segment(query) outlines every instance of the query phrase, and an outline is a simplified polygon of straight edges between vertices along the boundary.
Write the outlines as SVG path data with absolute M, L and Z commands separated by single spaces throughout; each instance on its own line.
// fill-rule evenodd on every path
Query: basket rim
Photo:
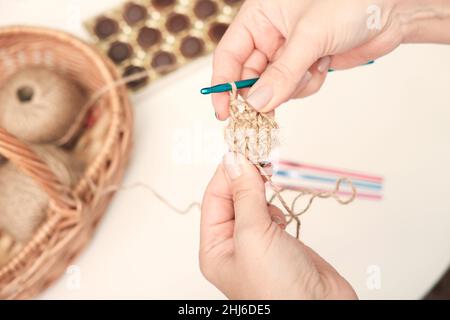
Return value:
M 27 35 L 39 37 L 43 36 L 70 46 L 77 50 L 94 65 L 99 75 L 105 82 L 103 86 L 112 86 L 109 90 L 102 95 L 102 98 L 109 97 L 110 123 L 106 132 L 104 140 L 96 155 L 87 165 L 86 169 L 77 183 L 71 189 L 72 194 L 76 195 L 92 188 L 88 180 L 100 173 L 106 163 L 114 152 L 117 140 L 121 131 L 121 117 L 125 111 L 125 117 L 128 117 L 132 124 L 132 115 L 129 103 L 128 92 L 124 85 L 114 85 L 117 80 L 121 78 L 118 70 L 106 56 L 101 53 L 97 48 L 81 39 L 77 36 L 65 31 L 39 26 L 14 25 L 12 26 L 0 27 L 0 37 Z M 41 241 L 48 237 L 47 233 L 52 231 L 51 227 L 48 223 L 54 220 L 55 216 L 47 215 L 47 218 L 28 243 L 22 249 L 23 254 L 20 254 L 5 265 L 0 268 L 0 279 L 16 269 L 15 266 L 19 268 L 27 254 L 35 248 L 39 247 Z M 129 132 L 123 139 L 121 153 L 130 148 L 131 144 L 131 135 Z M 116 170 L 121 180 L 123 168 Z M 82 213 L 86 208 L 81 208 Z M 78 218 L 83 219 L 82 214 Z M 61 215 L 60 219 L 65 218 Z

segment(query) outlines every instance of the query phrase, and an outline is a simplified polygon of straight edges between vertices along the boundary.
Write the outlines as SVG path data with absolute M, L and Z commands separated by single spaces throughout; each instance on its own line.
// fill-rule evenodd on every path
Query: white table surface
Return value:
M 404 46 L 371 66 L 332 74 L 319 94 L 307 99 L 291 102 L 279 110 L 278 119 L 282 129 L 282 158 L 379 174 L 385 177 L 383 202 L 360 200 L 344 208 L 331 201 L 317 202 L 312 211 L 303 218 L 303 240 L 337 268 L 350 282 L 362 299 L 399 298 L 416 299 L 425 294 L 450 264 L 450 120 L 450 46 L 423 45 L 419 46 Z M 73 285 L 73 273 L 69 272 L 39 298 L 45 299 L 98 298 L 212 299 L 223 298 L 222 294 L 202 277 L 198 265 L 199 213 L 196 209 L 184 216 L 177 215 L 142 188 L 119 192 L 112 203 L 92 242 L 70 270 L 75 270 L 80 286 Z M 205 187 L 222 153 L 221 137 L 223 124 L 216 121 L 209 99 L 198 94 L 198 89 L 209 82 L 211 70 L 211 57 L 205 57 L 155 83 L 133 98 L 135 113 L 135 145 L 132 160 L 125 178 L 125 185 L 142 182 L 152 186 L 178 206 L 183 207 L 193 200 L 200 200 Z M 0 25 L 26 23 L 60 28 L 90 39 L 79 22 L 121 1 L 0 0 Z M 373 268 L 379 271 L 380 289 L 371 289 L 367 284 Z

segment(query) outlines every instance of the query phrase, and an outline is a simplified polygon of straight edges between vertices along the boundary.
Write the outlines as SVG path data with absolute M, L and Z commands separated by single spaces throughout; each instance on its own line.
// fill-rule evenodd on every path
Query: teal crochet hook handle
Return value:
M 230 91 L 232 90 L 232 86 L 228 83 L 224 83 L 226 84 L 220 84 L 212 87 L 202 88 L 200 92 L 205 95 L 208 94 L 225 92 Z M 259 79 L 260 78 L 252 78 L 254 79 L 249 79 L 235 82 L 237 89 L 248 88 L 254 85 Z
M 230 91 L 232 90 L 232 86 L 228 83 L 223 83 L 225 84 L 221 84 L 210 87 L 202 88 L 199 92 L 204 95 L 215 93 L 220 93 Z M 260 78 L 251 78 L 253 79 L 248 79 L 235 82 L 237 89 L 248 88 L 253 86 L 259 79 Z M 375 61 L 370 61 L 366 63 L 361 66 L 373 64 L 374 62 Z M 328 69 L 328 72 L 332 72 L 337 71 L 334 69 Z

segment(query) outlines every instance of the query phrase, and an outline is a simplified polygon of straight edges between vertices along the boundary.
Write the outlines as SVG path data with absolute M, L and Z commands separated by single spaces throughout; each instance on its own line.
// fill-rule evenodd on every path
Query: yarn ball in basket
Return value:
M 3 230 L 0 230 L 0 267 L 4 265 L 15 255 L 20 251 L 22 247 L 20 243 L 19 243 Z
M 4 85 L 0 89 L 0 126 L 30 147 L 49 168 L 62 184 L 69 187 L 74 185 L 83 172 L 83 163 L 71 153 L 56 146 L 56 142 L 67 133 L 86 101 L 82 88 L 76 83 L 68 79 L 60 73 L 48 68 L 33 66 L 19 70 L 5 81 Z M 2 208 L 0 215 L 0 231 L 4 231 L 20 243 L 24 243 L 31 239 L 35 230 L 45 219 L 49 202 L 47 193 L 29 176 L 7 159 L 3 158 L 0 161 L 0 204 Z
M 48 143 L 57 141 L 65 134 L 86 101 L 85 94 L 78 84 L 68 79 L 61 74 L 48 68 L 40 67 L 27 67 L 18 71 L 9 78 L 0 89 L 0 126 L 21 140 L 30 143 Z
M 10 235 L 18 242 L 24 243 L 31 239 L 34 232 L 37 228 L 45 219 L 48 206 L 48 196 L 44 190 L 30 177 L 25 173 L 20 170 L 10 161 L 0 165 L 0 204 L 2 208 L 0 214 L 0 229 Z M 73 157 L 70 153 L 52 145 L 38 145 L 30 147 L 48 166 L 62 184 L 69 187 L 75 184 L 83 172 L 83 166 L 79 160 Z

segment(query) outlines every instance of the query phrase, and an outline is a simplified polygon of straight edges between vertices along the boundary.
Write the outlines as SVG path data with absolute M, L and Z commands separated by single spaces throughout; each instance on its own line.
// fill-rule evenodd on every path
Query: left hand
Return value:
M 219 166 L 205 193 L 202 206 L 200 257 L 200 267 L 206 278 L 231 299 L 357 299 L 355 292 L 346 280 L 339 275 L 335 269 L 311 249 L 285 231 L 286 221 L 283 214 L 277 207 L 267 204 L 265 196 L 265 185 L 259 171 L 240 154 L 228 153 L 224 158 L 223 164 Z

